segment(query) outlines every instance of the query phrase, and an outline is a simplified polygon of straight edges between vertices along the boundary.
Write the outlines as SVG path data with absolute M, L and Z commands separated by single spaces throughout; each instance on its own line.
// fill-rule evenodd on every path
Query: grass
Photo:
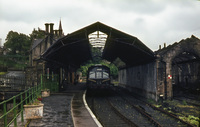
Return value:
M 187 105 L 187 103 L 184 99 L 183 101 L 183 105 Z
M 0 75 L 3 75 L 7 73 L 8 72 L 0 72 Z
M 170 106 L 163 108 L 163 109 L 177 116 L 184 121 L 185 121 L 195 126 L 199 127 L 199 125 L 200 119 L 198 114 L 200 113 L 199 110 L 199 108 L 195 106 L 189 105 L 188 105 L 186 101 L 183 101 L 181 102 L 173 100 L 173 101 L 172 101 L 167 100 L 163 102 L 170 104 L 168 105 Z M 179 108 L 179 111 L 177 112 L 172 112 L 174 111 L 170 108 L 173 107 Z
M 11 111 L 11 112 L 7 114 L 7 125 L 14 117 L 14 110 Z M 4 118 L 0 119 L 0 127 L 3 127 L 4 125 Z M 3 111 L 0 110 L 0 116 L 4 115 L 3 114 Z M 20 110 L 18 109 L 16 109 L 16 114 L 18 114 Z
M 179 118 L 189 123 L 198 127 L 199 127 L 200 118 L 199 120 L 199 118 L 192 115 L 187 116 L 189 117 L 185 116 L 179 116 Z
M 163 105 L 154 105 L 155 107 L 159 108 Z
M 118 86 L 119 82 L 117 81 L 113 81 L 112 83 L 116 86 Z
M 151 104 L 155 104 L 156 102 L 152 99 L 147 99 L 147 102 Z

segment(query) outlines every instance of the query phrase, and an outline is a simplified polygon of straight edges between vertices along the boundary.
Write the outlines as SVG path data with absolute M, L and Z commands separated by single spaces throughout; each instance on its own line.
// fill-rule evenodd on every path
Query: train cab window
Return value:
M 103 78 L 109 78 L 109 74 L 107 72 L 103 72 Z
M 97 71 L 102 71 L 102 68 L 97 68 Z
M 96 75 L 97 80 L 98 79 L 102 78 L 102 72 L 98 72 L 97 70 Z
M 95 78 L 95 72 L 90 72 L 89 74 L 89 78 Z

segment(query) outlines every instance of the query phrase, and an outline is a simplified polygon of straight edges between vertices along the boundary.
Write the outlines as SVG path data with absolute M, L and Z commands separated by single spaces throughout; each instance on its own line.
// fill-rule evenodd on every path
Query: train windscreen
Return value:
M 109 71 L 108 73 L 105 69 L 101 68 L 93 68 L 89 73 L 89 78 L 92 79 L 105 79 L 109 78 Z
M 109 74 L 107 72 L 103 72 L 103 78 L 109 78 Z
M 90 72 L 89 74 L 89 78 L 95 78 L 95 72 Z

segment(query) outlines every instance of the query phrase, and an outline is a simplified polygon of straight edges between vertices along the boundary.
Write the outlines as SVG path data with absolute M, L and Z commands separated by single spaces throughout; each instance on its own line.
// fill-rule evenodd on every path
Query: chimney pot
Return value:
M 49 24 L 47 23 L 45 24 L 46 30 L 45 29 L 46 33 L 49 33 Z
M 166 48 L 166 43 L 164 43 L 164 48 Z
M 50 34 L 53 34 L 53 28 L 54 24 L 52 23 L 48 24 L 50 25 Z
M 55 32 L 55 36 L 58 36 L 58 30 L 54 30 Z
M 161 49 L 161 45 L 159 45 L 159 51 Z

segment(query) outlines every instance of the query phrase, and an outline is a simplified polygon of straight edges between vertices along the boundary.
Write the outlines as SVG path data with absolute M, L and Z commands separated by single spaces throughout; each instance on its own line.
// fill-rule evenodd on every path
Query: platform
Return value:
M 91 115 L 87 108 L 88 108 L 86 103 L 84 103 L 83 96 L 86 89 L 84 85 L 85 84 L 80 84 L 73 86 L 74 85 L 69 86 L 66 90 L 61 93 L 57 93 L 51 94 L 51 96 L 43 98 L 42 103 L 44 103 L 44 115 L 42 119 L 34 119 L 36 120 L 26 121 L 30 123 L 27 123 L 28 127 L 50 127 L 48 126 L 57 127 L 74 127 L 72 126 L 79 127 L 90 127 L 88 126 L 96 127 L 101 126 L 98 122 L 97 120 L 95 123 L 95 116 Z

